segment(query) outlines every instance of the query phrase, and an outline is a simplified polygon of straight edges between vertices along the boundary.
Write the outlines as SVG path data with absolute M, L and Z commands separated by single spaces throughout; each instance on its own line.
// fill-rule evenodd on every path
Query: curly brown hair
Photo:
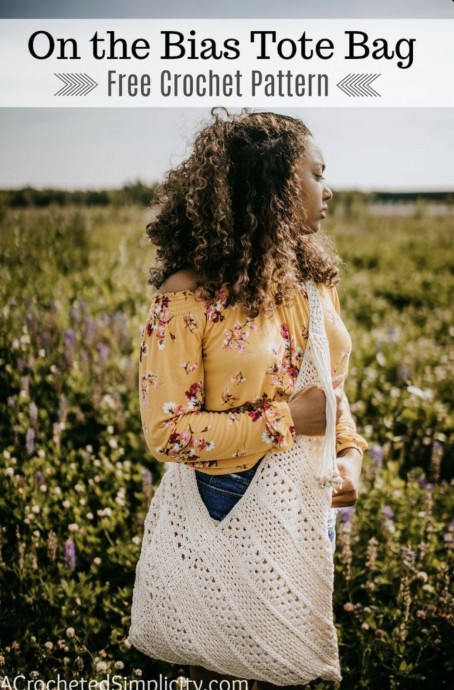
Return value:
M 227 287 L 228 304 L 240 303 L 253 315 L 283 303 L 291 303 L 295 289 L 303 280 L 312 279 L 318 284 L 333 286 L 338 282 L 340 260 L 330 240 L 324 235 L 303 234 L 306 217 L 302 187 L 296 165 L 305 150 L 305 143 L 312 134 L 302 121 L 288 116 L 267 112 L 251 112 L 244 108 L 240 114 L 231 114 L 224 108 L 212 108 L 212 119 L 196 136 L 191 155 L 177 167 L 167 173 L 163 182 L 157 186 L 151 206 L 159 204 L 159 213 L 146 227 L 148 236 L 156 247 L 157 265 L 150 270 L 149 284 L 158 287 L 173 273 L 182 269 L 191 269 L 197 276 L 197 287 L 203 287 L 204 298 L 215 298 L 221 286 Z

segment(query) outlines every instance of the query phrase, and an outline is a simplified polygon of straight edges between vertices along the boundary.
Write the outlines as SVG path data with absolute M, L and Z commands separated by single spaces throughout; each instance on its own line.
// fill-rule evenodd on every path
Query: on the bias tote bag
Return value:
M 182 463 L 171 463 L 154 495 L 145 522 L 141 553 L 136 569 L 129 635 L 130 644 L 149 656 L 172 663 L 198 666 L 234 677 L 267 681 L 277 685 L 306 684 L 315 678 L 341 681 L 336 630 L 333 621 L 332 601 L 334 578 L 333 556 L 327 530 L 333 487 L 340 483 L 335 457 L 335 400 L 330 377 L 329 351 L 317 287 L 311 282 L 306 285 L 310 310 L 309 339 L 293 393 L 315 384 L 324 388 L 327 401 L 327 429 L 324 437 L 297 436 L 289 452 L 268 452 L 244 494 L 222 521 L 212 519 L 200 496 L 194 471 Z

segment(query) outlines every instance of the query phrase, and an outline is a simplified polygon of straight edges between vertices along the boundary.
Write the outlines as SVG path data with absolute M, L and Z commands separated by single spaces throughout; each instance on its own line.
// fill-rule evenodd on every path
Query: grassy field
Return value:
M 163 469 L 146 451 L 140 428 L 137 386 L 137 366 L 140 336 L 152 293 L 146 282 L 152 255 L 144 230 L 150 211 L 136 206 L 127 207 L 3 210 L 0 229 L 0 434 L 1 441 L 0 550 L 1 603 L 0 676 L 19 672 L 46 679 L 59 672 L 66 678 L 105 678 L 107 672 L 131 679 L 157 678 L 159 672 L 175 679 L 181 669 L 146 658 L 127 644 L 130 604 L 144 518 Z M 335 611 L 344 680 L 338 687 L 346 689 L 447 688 L 452 677 L 453 600 L 449 582 L 454 540 L 452 476 L 453 382 L 452 371 L 453 217 L 428 215 L 419 207 L 413 217 L 381 216 L 356 208 L 347 215 L 340 208 L 325 224 L 345 262 L 339 293 L 343 317 L 352 336 L 354 348 L 347 388 L 359 429 L 371 444 L 365 457 L 360 498 L 354 509 L 345 509 L 339 517 L 336 559 Z M 321 682 L 310 686 L 322 690 L 334 685 Z

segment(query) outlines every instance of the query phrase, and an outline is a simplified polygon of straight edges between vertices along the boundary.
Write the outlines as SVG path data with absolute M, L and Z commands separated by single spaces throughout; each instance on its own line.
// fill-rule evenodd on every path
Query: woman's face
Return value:
M 309 233 L 316 233 L 320 228 L 321 221 L 326 217 L 327 203 L 332 198 L 333 194 L 327 185 L 323 176 L 325 165 L 322 153 L 312 137 L 308 137 L 305 141 L 305 150 L 297 166 L 297 170 L 302 184 L 303 201 L 307 215 L 305 231 Z

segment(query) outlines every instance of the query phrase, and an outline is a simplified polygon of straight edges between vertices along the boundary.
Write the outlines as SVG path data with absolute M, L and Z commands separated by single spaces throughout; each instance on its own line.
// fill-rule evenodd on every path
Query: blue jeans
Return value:
M 195 471 L 199 492 L 203 502 L 212 518 L 220 521 L 225 517 L 245 493 L 262 460 L 259 460 L 253 467 L 248 470 L 235 473 L 219 475 L 210 475 L 198 470 L 193 470 Z M 336 543 L 336 532 L 335 530 L 337 509 L 331 509 L 328 519 L 328 534 L 333 552 L 335 551 Z

